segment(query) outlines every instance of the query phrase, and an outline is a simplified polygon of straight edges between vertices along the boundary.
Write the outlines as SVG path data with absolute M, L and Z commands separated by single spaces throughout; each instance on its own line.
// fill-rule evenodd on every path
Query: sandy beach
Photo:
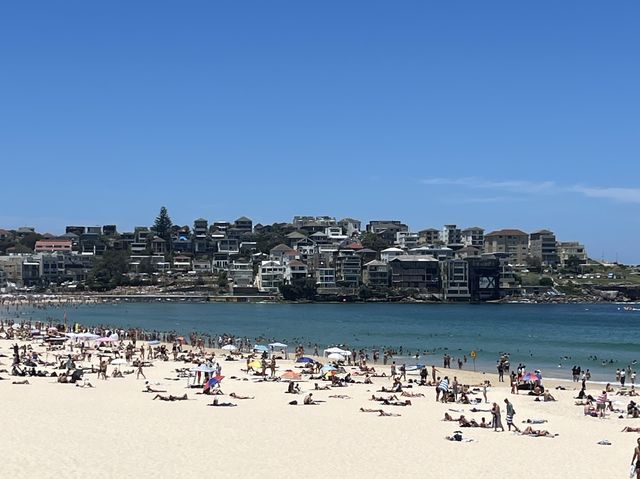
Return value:
M 491 421 L 490 412 L 471 413 L 471 405 L 435 402 L 435 387 L 415 386 L 404 391 L 426 395 L 410 398 L 412 406 L 382 406 L 369 397 L 389 395 L 376 391 L 393 383 L 389 378 L 373 378 L 373 384 L 353 384 L 314 392 L 314 381 L 300 381 L 301 395 L 284 394 L 288 383 L 264 381 L 243 371 L 246 361 L 221 361 L 223 396 L 198 395 L 199 389 L 187 388 L 188 378 L 176 379 L 175 368 L 196 366 L 180 362 L 156 360 L 143 370 L 152 387 L 177 396 L 187 393 L 189 401 L 153 401 L 154 393 L 143 393 L 145 380 L 132 374 L 100 381 L 95 373 L 84 375 L 94 388 L 58 383 L 55 377 L 15 377 L 3 372 L 0 387 L 4 433 L 1 437 L 3 477 L 103 477 L 160 477 L 220 474 L 241 477 L 278 477 L 296 475 L 312 478 L 345 475 L 352 477 L 440 476 L 490 478 L 533 477 L 605 478 L 626 477 L 638 433 L 621 433 L 623 426 L 640 426 L 639 419 L 620 419 L 610 412 L 605 419 L 584 416 L 582 407 L 573 405 L 578 384 L 563 383 L 567 390 L 557 390 L 547 384 L 557 402 L 534 402 L 534 397 L 509 393 L 508 383 L 497 383 L 497 376 L 454 369 L 441 371 L 465 384 L 478 384 L 487 379 L 494 385 L 488 390 L 488 400 L 500 403 L 506 428 L 503 398 L 509 397 L 516 410 L 515 422 L 522 430 L 527 417 L 549 421 L 533 427 L 549 430 L 558 437 L 532 437 L 480 428 L 460 428 L 457 422 L 442 421 L 444 414 Z M 11 369 L 13 341 L 1 340 L 2 368 Z M 443 439 L 458 429 L 473 442 L 453 442 Z M 360 408 L 372 408 L 402 415 L 395 418 L 360 412 Z M 288 369 L 299 371 L 293 361 L 278 360 L 278 376 Z M 307 391 L 321 403 L 311 406 L 301 405 Z M 214 397 L 238 407 L 208 407 Z M 613 396 L 619 408 L 624 409 L 630 398 Z M 230 397 L 231 392 L 256 398 L 241 400 Z M 587 391 L 596 396 L 601 386 L 591 385 Z M 29 342 L 36 352 L 44 352 L 45 347 Z M 491 404 L 478 404 L 477 409 L 490 409 Z M 18 385 L 11 382 L 28 379 L 29 384 Z M 330 398 L 334 395 L 349 395 L 349 399 Z M 389 372 L 389 368 L 378 365 L 375 370 Z M 297 407 L 288 404 L 293 398 L 300 403 Z M 53 355 L 45 353 L 42 357 L 47 362 Z M 598 445 L 604 438 L 613 444 Z M 134 369 L 130 366 L 122 366 L 123 371 Z

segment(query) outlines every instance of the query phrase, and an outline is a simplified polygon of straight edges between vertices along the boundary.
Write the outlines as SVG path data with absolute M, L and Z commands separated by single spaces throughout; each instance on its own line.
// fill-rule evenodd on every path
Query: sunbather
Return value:
M 158 393 L 153 399 L 153 400 L 158 399 L 158 398 L 163 401 L 177 401 L 188 400 L 187 394 L 186 393 L 182 396 L 172 396 L 174 395 L 164 396 Z

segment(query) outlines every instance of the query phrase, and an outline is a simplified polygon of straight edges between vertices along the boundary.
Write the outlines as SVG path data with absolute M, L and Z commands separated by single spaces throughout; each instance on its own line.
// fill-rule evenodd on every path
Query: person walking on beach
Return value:
M 504 428 L 501 421 L 501 411 L 499 406 L 495 401 L 491 410 L 492 418 L 492 425 L 494 429 L 494 432 L 497 432 L 497 429 L 500 428 L 502 433 L 503 431 L 504 433 Z
M 637 445 L 634 450 L 634 454 L 631 463 L 632 466 L 635 466 L 635 474 L 637 479 L 640 479 L 640 438 L 638 438 L 637 441 Z
M 625 385 L 626 375 L 626 371 L 623 369 L 621 369 L 620 372 L 620 383 L 621 387 L 624 387 Z
M 143 372 L 143 363 L 142 361 L 138 361 L 137 368 L 136 379 L 139 379 L 140 375 L 146 380 L 146 377 Z
M 275 378 L 276 366 L 276 362 L 275 357 L 272 357 L 270 361 L 269 367 L 271 372 L 270 376 L 273 378 L 274 376 Z
M 505 397 L 504 401 L 506 405 L 506 421 L 508 426 L 508 430 L 511 431 L 511 429 L 512 425 L 516 432 L 520 432 L 519 428 L 517 426 L 514 422 L 513 419 L 516 412 L 511 402 L 506 398 Z

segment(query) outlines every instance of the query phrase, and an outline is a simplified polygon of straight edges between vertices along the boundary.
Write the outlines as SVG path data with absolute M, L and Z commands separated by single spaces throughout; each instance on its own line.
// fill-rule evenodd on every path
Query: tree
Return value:
M 97 258 L 91 271 L 89 277 L 88 282 L 91 288 L 97 290 L 107 290 L 112 289 L 124 283 L 128 269 L 128 255 L 126 251 L 119 251 L 107 250 L 103 256 Z
M 172 222 L 168 214 L 166 207 L 162 206 L 160 210 L 159 214 L 156 218 L 153 228 L 156 233 L 158 237 L 162 238 L 170 244 L 171 236 Z
M 539 281 L 539 285 L 542 286 L 549 287 L 553 287 L 554 285 L 553 279 L 549 277 L 541 277 Z
M 527 256 L 526 259 L 526 263 L 530 271 L 541 272 L 542 268 L 542 262 L 540 258 L 536 256 Z
M 373 233 L 368 232 L 363 235 L 361 242 L 363 247 L 366 248 L 377 251 L 378 252 L 389 247 L 389 244 L 383 239 L 379 236 Z
M 295 301 L 303 299 L 308 300 L 314 300 L 317 292 L 317 287 L 315 281 L 311 277 L 306 279 L 298 279 L 293 281 L 292 284 L 284 284 L 279 287 L 280 291 L 284 299 L 288 301 Z
M 582 263 L 579 257 L 575 255 L 570 255 L 566 262 L 566 268 L 578 274 L 580 266 Z
M 218 276 L 217 281 L 218 286 L 223 289 L 227 287 L 229 283 L 228 278 L 227 272 L 225 271 L 221 271 Z
M 41 235 L 37 233 L 28 233 L 20 240 L 20 244 L 28 248 L 32 251 L 34 250 L 35 245 L 36 241 L 42 239 L 42 235 Z

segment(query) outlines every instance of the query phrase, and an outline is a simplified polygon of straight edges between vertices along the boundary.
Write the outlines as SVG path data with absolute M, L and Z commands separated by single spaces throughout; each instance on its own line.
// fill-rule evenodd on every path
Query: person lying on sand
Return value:
M 425 397 L 425 395 L 421 393 L 413 393 L 405 391 L 404 390 L 401 394 L 401 396 L 408 397 Z
M 351 397 L 347 395 L 330 395 L 329 398 L 346 399 L 351 399 Z
M 187 394 L 186 393 L 182 396 L 172 396 L 174 395 L 164 396 L 158 393 L 153 399 L 153 400 L 158 399 L 158 398 L 163 401 L 177 401 L 188 400 Z
M 390 417 L 392 416 L 397 417 L 401 415 L 399 414 L 386 412 L 381 409 L 372 409 L 360 408 L 360 412 L 369 412 L 378 413 L 379 416 Z
M 451 416 L 448 412 L 445 412 L 443 421 L 447 421 L 458 422 L 461 418 L 465 418 L 464 417 L 462 414 L 459 418 L 455 418 Z
M 75 385 L 76 387 L 85 388 L 94 388 L 94 386 L 88 381 L 86 380 L 82 383 L 84 384 L 76 383 Z
M 145 388 L 146 389 L 141 392 L 146 393 L 155 393 L 168 392 L 165 390 L 161 390 L 152 388 L 149 384 L 146 384 Z
M 523 435 L 527 435 L 537 437 L 554 437 L 559 435 L 557 434 L 552 434 L 548 431 L 546 430 L 536 430 L 534 429 L 530 426 L 526 427 L 521 433 Z
M 254 396 L 243 396 L 239 395 L 234 392 L 232 392 L 231 394 L 230 392 L 230 397 L 232 397 L 236 399 L 242 399 L 240 400 L 247 399 L 254 399 Z
M 411 406 L 412 404 L 410 400 L 400 401 L 391 401 L 388 399 L 382 400 L 382 404 L 390 406 Z
M 28 380 L 24 379 L 26 380 L 18 381 L 13 381 L 12 384 L 17 385 L 28 385 L 30 384 Z
M 227 402 L 218 402 L 220 401 L 216 398 L 215 398 L 212 403 L 207 406 L 220 407 L 235 407 L 238 405 L 233 403 Z
M 527 419 L 522 421 L 523 423 L 532 424 L 542 424 L 548 422 L 547 420 L 543 419 Z
M 327 385 L 319 386 L 318 383 L 314 383 L 314 390 L 329 390 L 331 389 L 330 386 Z
M 372 395 L 370 399 L 370 400 L 375 401 L 397 400 L 398 400 L 398 397 L 396 395 L 392 395 L 386 398 L 381 396 L 377 397 L 374 395 Z
M 465 415 L 461 415 L 458 422 L 459 422 L 460 427 L 480 427 L 480 425 L 473 419 L 468 420 L 463 416 Z
M 640 433 L 640 427 L 630 427 L 628 426 L 624 428 L 623 429 L 621 432 L 635 432 Z

